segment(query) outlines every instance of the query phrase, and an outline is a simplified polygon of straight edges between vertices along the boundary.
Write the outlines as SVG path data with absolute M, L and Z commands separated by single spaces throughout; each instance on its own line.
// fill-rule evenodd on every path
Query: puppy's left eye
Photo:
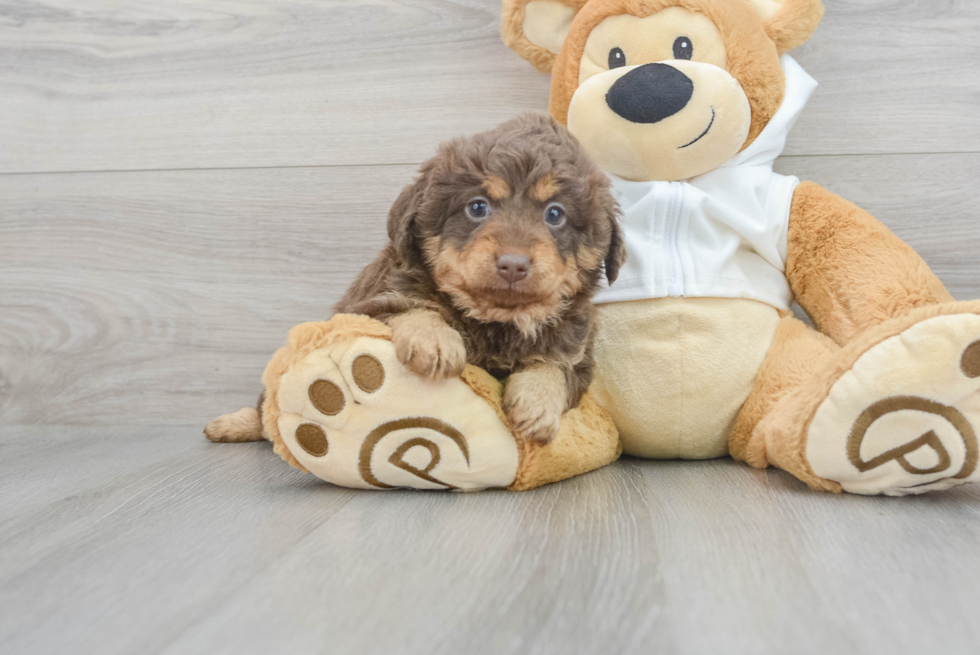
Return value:
M 563 207 L 559 204 L 553 203 L 546 208 L 545 213 L 545 220 L 548 225 L 552 227 L 560 227 L 566 223 L 566 213 Z
M 482 198 L 474 198 L 467 203 L 466 208 L 466 215 L 472 220 L 477 221 L 481 221 L 487 218 L 490 213 L 490 207 L 488 202 Z

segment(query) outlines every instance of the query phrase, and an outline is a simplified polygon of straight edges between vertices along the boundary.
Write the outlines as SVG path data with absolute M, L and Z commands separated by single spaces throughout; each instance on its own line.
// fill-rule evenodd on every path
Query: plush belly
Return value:
M 728 452 L 728 438 L 737 415 L 750 392 L 757 373 L 772 342 L 780 317 L 776 308 L 751 300 L 720 298 L 665 298 L 598 305 L 600 323 L 595 348 L 597 366 L 594 390 L 597 400 L 611 413 L 621 435 L 625 453 L 641 457 L 699 459 L 725 456 Z

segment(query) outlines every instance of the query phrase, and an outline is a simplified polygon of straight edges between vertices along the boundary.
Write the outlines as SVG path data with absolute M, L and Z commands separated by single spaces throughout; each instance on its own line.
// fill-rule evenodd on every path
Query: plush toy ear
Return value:
M 562 46 L 575 16 L 587 0 L 503 0 L 501 31 L 504 43 L 542 72 L 550 72 L 556 57 Z
M 821 0 L 748 0 L 762 17 L 764 21 L 766 32 L 776 44 L 778 52 L 782 54 L 803 44 L 811 37 L 823 16 L 824 10 Z

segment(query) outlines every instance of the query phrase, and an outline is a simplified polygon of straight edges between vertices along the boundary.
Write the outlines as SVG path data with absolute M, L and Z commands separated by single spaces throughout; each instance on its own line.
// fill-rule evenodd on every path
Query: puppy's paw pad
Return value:
M 508 380 L 505 387 L 503 401 L 503 408 L 511 422 L 516 435 L 523 440 L 538 443 L 548 443 L 557 436 L 565 403 L 566 393 L 563 371 L 550 366 L 538 366 L 515 373 Z
M 515 432 L 520 439 L 535 443 L 546 444 L 553 440 L 559 433 L 561 417 L 560 413 L 544 411 L 524 411 L 512 408 L 507 411 L 508 417 L 511 421 Z
M 561 406 L 552 398 L 542 397 L 535 394 L 519 391 L 509 390 L 505 395 L 504 410 L 511 422 L 515 433 L 520 439 L 536 443 L 545 444 L 553 440 L 559 431 L 561 419 Z
M 414 334 L 395 338 L 396 352 L 400 361 L 414 373 L 430 379 L 439 380 L 460 375 L 465 367 L 466 361 L 466 352 L 462 337 L 455 331 L 448 328 L 443 328 L 424 334 Z
M 441 320 L 435 321 L 425 318 L 413 318 L 410 314 L 393 323 L 392 341 L 399 361 L 416 374 L 433 380 L 439 380 L 459 376 L 465 367 L 467 359 L 465 345 L 460 334 L 446 325 Z

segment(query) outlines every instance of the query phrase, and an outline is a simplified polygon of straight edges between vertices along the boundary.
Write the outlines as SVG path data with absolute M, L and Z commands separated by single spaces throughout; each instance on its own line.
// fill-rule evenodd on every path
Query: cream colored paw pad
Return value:
M 458 378 L 435 382 L 412 375 L 397 359 L 392 342 L 364 337 L 316 350 L 282 376 L 278 393 L 280 413 L 278 428 L 286 446 L 302 465 L 323 480 L 347 487 L 375 489 L 401 488 L 474 490 L 508 486 L 514 481 L 518 466 L 518 449 L 514 438 L 493 409 Z
M 970 314 L 939 316 L 921 322 L 868 350 L 835 384 L 815 414 L 808 433 L 806 455 L 815 475 L 839 482 L 845 491 L 862 494 L 905 495 L 946 488 L 979 478 L 977 426 L 980 426 L 980 317 Z

